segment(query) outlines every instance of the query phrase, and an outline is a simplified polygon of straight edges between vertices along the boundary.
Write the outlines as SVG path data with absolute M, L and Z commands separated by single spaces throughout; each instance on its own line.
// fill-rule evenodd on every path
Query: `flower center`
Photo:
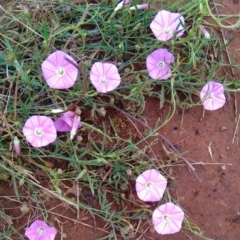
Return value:
M 164 62 L 160 61 L 159 63 L 158 61 L 158 67 L 161 68 L 164 66 Z
M 170 31 L 167 27 L 164 31 L 165 34 L 169 34 L 170 32 Z
M 164 215 L 164 220 L 168 220 L 169 216 L 168 218 L 168 215 Z
M 38 230 L 39 234 L 42 235 L 45 231 L 46 230 L 42 227 L 41 226 Z
M 65 69 L 61 67 L 58 67 L 57 72 L 57 74 L 62 75 L 64 75 L 65 71 Z
M 102 84 L 103 83 L 106 83 L 107 80 L 105 76 L 104 75 L 101 79 Z
M 147 187 L 151 187 L 151 183 L 147 183 Z
M 41 136 L 43 133 L 43 132 L 42 128 L 37 128 L 35 129 L 35 133 L 37 136 Z
M 213 93 L 209 93 L 206 98 L 207 99 L 213 99 L 214 98 L 214 94 Z

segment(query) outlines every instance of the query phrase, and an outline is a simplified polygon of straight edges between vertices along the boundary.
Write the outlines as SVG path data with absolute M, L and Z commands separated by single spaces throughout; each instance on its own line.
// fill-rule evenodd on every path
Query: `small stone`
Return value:
M 222 132 L 227 130 L 227 127 L 226 126 L 222 126 L 220 129 L 221 133 Z
M 199 122 L 202 122 L 203 120 L 203 118 L 199 118 Z
M 150 227 L 149 230 L 149 232 L 153 234 L 155 231 L 154 227 Z
M 132 174 L 132 170 L 131 169 L 127 169 L 126 173 L 127 171 L 127 175 L 131 176 Z
M 221 167 L 222 171 L 225 171 L 226 170 L 226 166 L 224 165 L 222 166 Z
M 120 185 L 120 189 L 123 191 L 127 191 L 128 189 L 128 185 L 125 183 L 124 183 Z
M 30 208 L 25 204 L 23 204 L 20 209 L 20 211 L 23 213 L 21 214 L 25 214 L 24 215 L 29 213 L 30 212 Z

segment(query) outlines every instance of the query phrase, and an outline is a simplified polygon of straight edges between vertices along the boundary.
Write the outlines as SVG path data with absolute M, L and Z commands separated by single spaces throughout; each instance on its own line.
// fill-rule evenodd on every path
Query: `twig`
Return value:
M 213 163 L 213 158 L 211 146 L 212 142 L 210 142 L 207 148 L 208 148 L 208 150 L 210 157 Z
M 208 165 L 222 165 L 227 166 L 225 165 L 232 166 L 232 165 L 230 162 L 229 164 L 225 163 L 210 163 L 198 162 L 196 163 L 190 163 L 193 165 L 198 165 L 196 166 L 201 165 L 201 166 Z M 183 164 L 171 164 L 173 165 L 170 164 L 162 167 L 169 167 L 182 166 L 186 166 Z
M 240 112 L 237 119 L 235 130 L 234 133 L 232 140 L 232 145 L 234 142 L 234 140 L 238 131 L 238 127 L 240 116 Z

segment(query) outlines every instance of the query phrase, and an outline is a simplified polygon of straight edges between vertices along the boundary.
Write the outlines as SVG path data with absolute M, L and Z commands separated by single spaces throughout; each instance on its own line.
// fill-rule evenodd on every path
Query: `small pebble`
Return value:
M 200 135 L 200 130 L 198 128 L 195 132 L 196 135 Z
M 222 126 L 220 129 L 221 133 L 222 132 L 227 130 L 227 127 L 226 126 Z
M 199 118 L 199 121 L 202 122 L 203 120 L 203 118 Z
M 155 231 L 154 227 L 150 227 L 149 230 L 150 233 L 154 233 Z

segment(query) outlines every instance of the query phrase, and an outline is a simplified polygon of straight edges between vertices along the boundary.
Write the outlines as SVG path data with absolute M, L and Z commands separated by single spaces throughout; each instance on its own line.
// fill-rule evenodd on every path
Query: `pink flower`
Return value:
M 155 209 L 152 216 L 152 222 L 157 233 L 164 235 L 165 234 L 173 234 L 180 231 L 180 230 L 182 226 L 182 222 L 184 218 L 184 213 L 181 208 L 174 204 L 170 202 L 167 203 L 162 205 Z
M 160 172 L 154 169 L 150 169 L 145 171 L 140 175 L 137 177 L 136 182 L 136 190 L 138 197 L 142 200 L 146 202 L 154 202 L 159 201 L 162 197 L 167 185 L 167 180 L 160 173 Z
M 98 92 L 105 93 L 113 90 L 117 88 L 119 85 L 121 81 L 121 77 L 120 76 L 117 68 L 114 64 L 110 63 L 105 63 L 97 62 L 93 64 L 93 65 L 90 72 L 90 80 L 91 82 Z
M 16 155 L 20 155 L 21 153 L 20 145 L 20 141 L 19 141 L 18 137 L 14 136 L 14 142 L 13 140 L 14 146 L 14 150 L 16 154 Z
M 164 10 L 160 10 L 153 20 L 150 25 L 150 27 L 153 33 L 158 40 L 162 41 L 166 41 L 172 38 L 175 33 L 177 37 L 183 36 L 184 32 L 184 27 L 183 29 L 184 22 L 184 18 L 178 13 L 172 13 L 168 11 Z
M 58 50 L 48 56 L 48 58 L 43 62 L 41 66 L 43 75 L 49 87 L 53 88 L 54 89 L 67 89 L 73 86 L 76 80 L 78 75 L 78 71 L 77 62 L 70 56 L 66 53 Z
M 25 123 L 25 124 L 22 131 L 25 136 L 27 141 L 34 147 L 41 147 L 46 146 L 51 143 L 55 141 L 57 136 L 56 131 L 54 124 L 54 123 L 51 119 L 51 118 L 44 116 L 31 116 Z
M 80 121 L 81 120 L 80 116 L 79 116 L 75 113 L 71 111 L 66 111 L 68 112 L 63 113 L 63 115 L 55 121 L 55 127 L 57 131 L 62 132 L 70 132 L 70 139 L 73 139 L 78 129 L 82 127 L 82 125 Z
M 163 80 L 168 79 L 171 75 L 171 70 L 169 66 L 170 63 L 174 62 L 174 58 L 172 54 L 166 49 L 165 48 L 161 48 L 154 51 L 147 57 L 146 61 L 146 65 L 149 76 L 153 79 L 158 80 Z
M 214 81 L 209 81 L 202 89 L 200 93 L 200 97 L 203 103 L 203 107 L 207 110 L 216 110 L 220 108 L 225 104 L 226 100 L 224 93 L 224 88 L 222 84 Z
M 54 240 L 57 233 L 57 230 L 53 227 L 49 227 L 45 222 L 40 220 L 37 220 L 33 222 L 30 227 L 26 228 L 25 235 L 30 240 Z

